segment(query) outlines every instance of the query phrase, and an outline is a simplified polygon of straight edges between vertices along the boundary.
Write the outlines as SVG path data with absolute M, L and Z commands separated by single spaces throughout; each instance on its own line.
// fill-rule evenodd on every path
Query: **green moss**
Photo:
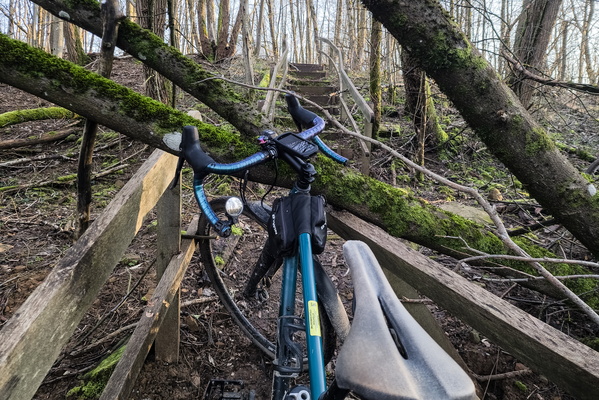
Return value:
M 61 176 L 56 179 L 59 182 L 68 182 L 76 179 L 77 178 L 77 174 L 71 174 L 69 175 Z
M 523 382 L 517 380 L 515 381 L 514 382 L 514 386 L 516 386 L 520 391 L 524 392 L 528 392 L 528 388 L 527 387 Z
M 543 129 L 539 127 L 535 127 L 530 131 L 525 134 L 525 150 L 528 156 L 534 156 L 541 152 L 550 151 L 555 149 L 555 145 L 553 141 L 548 137 Z
M 597 351 L 599 351 L 599 337 L 588 337 L 590 338 L 585 338 L 581 339 L 581 342 Z
M 30 121 L 50 119 L 58 119 L 73 118 L 77 115 L 63 107 L 49 107 L 45 108 L 40 108 L 25 110 L 21 110 L 11 111 L 0 115 L 0 127 L 23 122 Z
M 96 399 L 100 397 L 113 371 L 121 357 L 125 349 L 124 345 L 104 359 L 98 366 L 91 371 L 85 374 L 82 378 L 81 386 L 75 387 L 68 391 L 66 398 L 75 397 L 78 399 Z

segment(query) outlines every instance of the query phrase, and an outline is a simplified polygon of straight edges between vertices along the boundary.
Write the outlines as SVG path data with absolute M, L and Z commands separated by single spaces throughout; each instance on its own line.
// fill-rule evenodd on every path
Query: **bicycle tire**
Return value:
M 599 173 L 599 158 L 596 159 L 596 160 L 592 162 L 586 170 L 585 172 L 590 175 L 594 175 Z
M 245 284 L 250 276 L 267 238 L 266 221 L 260 220 L 246 207 L 240 216 L 232 235 L 228 238 L 217 238 L 214 230 L 204 215 L 199 216 L 198 235 L 205 238 L 199 242 L 200 257 L 213 288 L 235 323 L 252 342 L 272 361 L 275 357 L 275 341 L 280 289 L 280 271 L 276 271 L 270 279 L 269 296 L 264 295 L 264 287 L 259 288 L 258 293 L 263 295 L 259 298 L 247 298 L 242 294 Z M 324 354 L 326 364 L 332 358 L 336 344 L 336 334 L 324 309 L 319 301 Z M 224 218 L 226 196 L 210 202 L 211 207 L 220 218 Z M 299 288 L 296 297 L 297 312 L 303 312 L 301 292 Z M 307 360 L 303 364 L 307 369 Z

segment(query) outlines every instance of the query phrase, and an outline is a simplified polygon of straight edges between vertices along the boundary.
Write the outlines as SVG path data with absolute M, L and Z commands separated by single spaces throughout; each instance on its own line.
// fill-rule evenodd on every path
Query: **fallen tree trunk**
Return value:
M 166 45 L 161 38 L 127 19 L 120 22 L 117 46 L 144 63 L 205 104 L 238 129 L 242 133 L 255 137 L 263 129 L 270 127 L 270 123 L 247 102 L 246 96 L 233 90 L 222 80 L 214 79 L 216 74 L 206 70 L 199 64 L 182 54 L 173 47 Z M 100 37 L 102 36 L 102 25 L 100 3 L 95 1 L 76 2 L 61 0 L 31 0 L 57 17 L 67 20 Z
M 473 46 L 439 3 L 430 1 L 362 0 L 364 4 L 421 66 L 428 75 L 433 78 L 488 148 L 525 186 L 529 193 L 595 255 L 599 255 L 599 196 L 595 187 L 586 180 L 561 153 L 542 127 L 536 122 L 501 78 Z
M 0 80 L 8 84 L 69 108 L 86 118 L 93 118 L 103 125 L 137 140 L 173 153 L 162 141 L 164 134 L 180 130 L 183 125 L 198 125 L 201 142 L 209 149 L 213 158 L 220 162 L 236 161 L 255 152 L 259 147 L 239 135 L 199 121 L 110 81 L 67 61 L 56 58 L 40 50 L 35 49 L 0 34 L 0 52 L 4 56 L 0 61 Z M 381 227 L 394 236 L 404 238 L 432 249 L 460 258 L 472 255 L 464 247 L 463 240 L 471 247 L 490 254 L 505 254 L 504 246 L 496 236 L 480 225 L 431 205 L 417 198 L 408 190 L 393 187 L 363 175 L 349 168 L 341 168 L 328 158 L 320 157 L 315 163 L 319 176 L 313 186 L 315 191 L 324 194 L 332 205 L 345 209 L 364 219 Z M 594 290 L 597 285 L 592 279 L 569 281 L 569 286 L 576 294 Z M 274 175 L 268 165 L 252 171 L 250 178 L 258 182 L 272 183 Z M 517 243 L 534 256 L 548 256 L 546 251 L 522 239 Z M 283 175 L 276 184 L 290 187 L 291 181 Z M 573 273 L 586 273 L 583 267 L 570 267 Z M 513 267 L 523 267 L 522 263 L 513 263 Z
M 440 88 L 452 101 L 469 124 L 487 145 L 490 151 L 502 161 L 526 187 L 530 194 L 595 255 L 599 255 L 599 199 L 596 188 L 583 177 L 560 152 L 541 126 L 530 115 L 511 91 L 452 21 L 438 2 L 413 1 L 409 2 L 362 0 L 365 5 L 385 26 L 419 63 L 423 70 L 436 81 Z M 118 45 L 177 84 L 212 108 L 244 133 L 255 133 L 260 130 L 256 114 L 248 111 L 245 103 L 240 103 L 238 94 L 226 88 L 223 82 L 213 82 L 212 76 L 176 50 L 165 45 L 156 37 L 129 21 L 124 20 Z M 74 4 L 63 0 L 32 0 L 51 12 L 99 35 L 101 29 L 99 5 L 93 1 Z

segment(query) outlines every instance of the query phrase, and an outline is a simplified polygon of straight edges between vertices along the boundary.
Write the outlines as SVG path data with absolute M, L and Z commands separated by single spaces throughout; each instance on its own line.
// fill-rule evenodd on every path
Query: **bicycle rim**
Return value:
M 201 259 L 215 291 L 235 322 L 249 339 L 272 361 L 275 356 L 275 343 L 276 338 L 281 284 L 281 273 L 280 268 L 270 277 L 260 282 L 255 293 L 246 297 L 243 292 L 268 237 L 264 221 L 260 221 L 246 209 L 239 218 L 230 238 L 217 238 L 213 229 L 204 217 L 199 218 L 198 235 L 212 238 L 200 240 L 200 251 Z M 326 363 L 332 357 L 335 345 L 335 334 L 325 312 L 321 306 L 321 321 Z M 211 205 L 218 217 L 224 218 L 224 205 L 227 198 L 219 198 L 212 201 Z M 296 314 L 303 315 L 303 302 L 300 289 L 296 296 Z M 303 363 L 307 368 L 307 360 Z

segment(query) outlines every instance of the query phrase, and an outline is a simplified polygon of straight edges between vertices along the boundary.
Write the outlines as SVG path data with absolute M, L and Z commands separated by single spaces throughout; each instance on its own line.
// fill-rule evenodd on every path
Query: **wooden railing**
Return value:
M 156 263 L 159 282 L 101 398 L 108 400 L 127 398 L 149 350 L 154 342 L 157 357 L 165 361 L 177 361 L 179 345 L 179 285 L 196 246 L 189 240 L 180 241 L 180 188 L 168 189 L 177 160 L 175 156 L 156 150 L 81 237 L 67 252 L 57 265 L 17 311 L 0 332 L 0 400 L 31 399 L 74 331 L 142 225 L 144 218 L 155 206 L 158 210 L 157 257 Z

